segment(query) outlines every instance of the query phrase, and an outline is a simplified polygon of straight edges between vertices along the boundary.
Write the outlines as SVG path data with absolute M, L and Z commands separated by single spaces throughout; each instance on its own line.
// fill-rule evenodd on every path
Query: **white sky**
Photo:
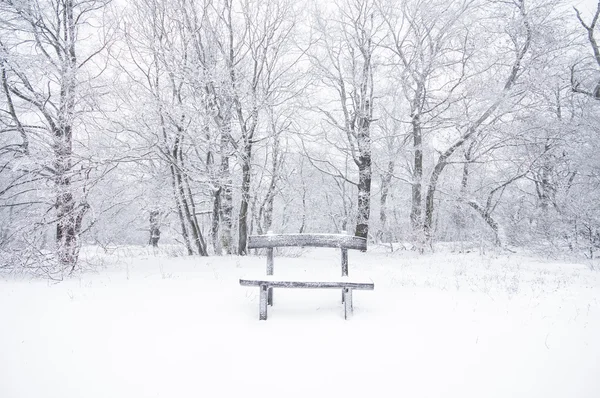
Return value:
M 598 2 L 597 0 L 571 0 L 570 2 L 573 6 L 578 8 L 582 13 L 584 12 L 592 14 L 591 13 L 596 9 Z

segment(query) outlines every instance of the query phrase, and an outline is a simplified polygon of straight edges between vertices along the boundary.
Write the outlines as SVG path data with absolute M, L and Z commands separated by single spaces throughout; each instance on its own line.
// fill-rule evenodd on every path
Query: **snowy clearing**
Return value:
M 264 274 L 264 256 L 235 257 L 169 257 L 143 249 L 127 248 L 100 255 L 100 250 L 88 248 L 83 257 L 101 267 L 63 282 L 6 278 L 0 282 L 0 397 L 88 397 L 321 397 L 354 396 L 459 397 L 599 397 L 600 389 L 600 273 L 589 264 L 561 263 L 521 256 L 442 253 L 420 256 L 407 250 L 390 254 L 375 246 L 366 253 L 350 253 L 350 275 L 368 275 L 375 283 L 375 290 L 354 292 L 355 317 L 344 322 L 339 290 L 275 289 L 275 306 L 269 309 L 269 321 L 258 321 L 258 288 L 239 287 L 238 278 L 248 274 Z M 292 257 L 275 256 L 275 275 L 338 275 L 339 251 L 330 249 L 288 250 Z

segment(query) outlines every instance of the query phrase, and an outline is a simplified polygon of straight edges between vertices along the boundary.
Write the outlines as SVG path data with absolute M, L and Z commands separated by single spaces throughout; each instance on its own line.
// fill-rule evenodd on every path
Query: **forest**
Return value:
M 11 272 L 29 271 L 44 275 L 77 271 L 81 248 L 89 244 L 105 248 L 118 245 L 176 245 L 183 255 L 246 255 L 248 235 L 268 233 L 346 233 L 395 248 L 431 253 L 442 242 L 459 242 L 509 250 L 522 249 L 594 258 L 600 248 L 600 2 L 559 0 L 113 0 L 0 0 L 0 270 Z

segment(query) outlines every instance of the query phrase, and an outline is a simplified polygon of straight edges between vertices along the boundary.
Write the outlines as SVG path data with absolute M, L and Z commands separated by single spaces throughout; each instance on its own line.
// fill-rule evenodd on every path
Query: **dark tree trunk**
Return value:
M 370 211 L 370 203 L 372 172 L 371 146 L 370 127 L 373 109 L 371 100 L 366 99 L 362 105 L 356 124 L 356 131 L 358 154 L 358 159 L 354 160 L 358 167 L 359 175 L 358 188 L 357 215 L 357 223 L 355 232 L 355 236 L 361 237 L 368 239 Z M 372 84 L 372 72 L 369 59 L 363 67 L 363 75 L 362 98 L 367 98 L 367 92 L 369 92 L 372 98 L 373 89 Z
M 77 238 L 75 228 L 75 206 L 69 174 L 71 171 L 71 158 L 72 154 L 71 149 L 70 128 L 66 128 L 58 129 L 55 133 L 55 159 L 54 164 L 55 180 L 55 184 L 57 188 L 56 207 L 57 213 L 56 236 L 58 255 L 58 260 L 63 267 L 71 267 L 76 263 L 75 247 Z
M 359 237 L 368 238 L 369 225 L 370 207 L 371 182 L 372 178 L 371 173 L 371 157 L 369 153 L 359 157 L 359 172 L 358 195 L 358 216 L 355 235 Z
M 242 158 L 242 175 L 241 198 L 239 217 L 238 253 L 238 255 L 247 255 L 247 245 L 248 227 L 247 222 L 249 202 L 249 197 L 251 177 L 250 170 L 251 172 L 251 164 L 252 146 L 250 142 L 246 141 L 243 151 Z
M 216 255 L 221 255 L 221 248 L 219 236 L 220 213 L 221 203 L 221 196 L 222 188 L 214 189 L 213 198 L 212 220 L 211 223 L 211 231 L 212 243 L 214 251 Z
M 54 131 L 54 161 L 55 183 L 57 190 L 56 206 L 57 214 L 56 237 L 58 252 L 58 259 L 63 269 L 68 268 L 74 270 L 78 261 L 79 249 L 79 237 L 82 219 L 87 207 L 83 206 L 77 209 L 70 177 L 72 170 L 73 144 L 73 133 L 72 129 L 75 112 L 76 68 L 77 62 L 75 49 L 76 35 L 76 30 L 74 18 L 74 6 L 72 2 L 68 2 L 64 5 L 62 21 L 64 34 L 63 38 L 65 47 L 57 51 L 62 51 L 64 57 L 60 72 L 60 101 L 58 117 L 58 122 Z

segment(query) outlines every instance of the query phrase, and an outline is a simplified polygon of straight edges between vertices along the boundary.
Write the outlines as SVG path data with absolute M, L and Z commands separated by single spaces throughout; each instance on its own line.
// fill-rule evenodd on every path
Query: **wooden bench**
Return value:
M 267 320 L 267 305 L 273 305 L 273 288 L 301 288 L 324 289 L 338 288 L 342 290 L 342 302 L 344 306 L 344 316 L 345 320 L 353 311 L 352 290 L 356 289 L 365 290 L 374 290 L 374 282 L 353 281 L 348 278 L 348 249 L 365 251 L 367 247 L 366 239 L 343 234 L 270 234 L 264 235 L 255 235 L 249 236 L 248 249 L 258 249 L 263 248 L 267 250 L 267 277 L 256 279 L 240 279 L 240 286 L 256 286 L 260 287 L 259 320 Z M 339 248 L 341 252 L 341 278 L 334 280 L 327 280 L 309 281 L 276 279 L 272 277 L 274 273 L 274 251 L 275 247 L 316 247 Z

